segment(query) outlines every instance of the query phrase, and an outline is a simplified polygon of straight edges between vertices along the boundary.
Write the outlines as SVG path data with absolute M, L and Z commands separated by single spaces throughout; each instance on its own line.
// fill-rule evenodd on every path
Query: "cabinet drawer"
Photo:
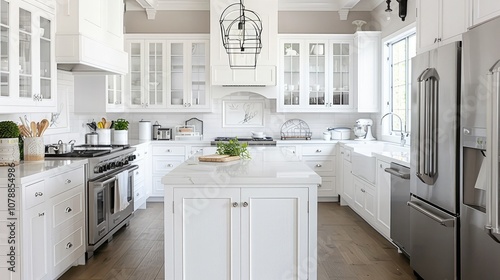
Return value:
M 153 146 L 152 149 L 152 155 L 156 156 L 160 155 L 180 155 L 184 156 L 185 154 L 185 147 L 183 146 Z
M 308 165 L 310 167 L 321 176 L 333 176 L 334 174 L 334 158 L 330 157 L 315 157 L 310 156 L 306 157 L 303 157 L 303 159 L 304 163 Z
M 335 177 L 322 177 L 322 183 L 318 185 L 318 196 L 321 197 L 333 197 L 338 195 L 337 191 L 336 190 Z
M 155 156 L 154 158 L 153 156 L 153 172 L 156 173 L 163 173 L 166 171 L 170 171 L 185 161 L 185 160 L 184 156 L 172 156 L 168 157 L 164 156 L 164 157 Z
M 83 230 L 83 223 L 61 230 L 61 237 L 54 241 L 53 251 L 54 271 L 54 275 L 57 275 L 69 267 L 81 256 L 85 253 L 84 239 Z M 74 227 L 78 225 L 80 226 L 75 229 Z
M 164 186 L 161 181 L 161 180 L 163 176 L 155 176 L 154 178 L 153 176 L 152 188 L 152 192 L 151 196 L 164 196 Z
M 44 202 L 46 200 L 45 185 L 45 181 L 39 181 L 39 182 L 29 185 L 25 187 L 25 202 L 26 204 L 24 208 L 27 209 Z
M 136 184 L 145 180 L 145 178 L 146 168 L 140 164 L 136 164 L 140 167 L 134 171 L 134 183 Z
M 68 192 L 62 194 L 53 198 L 52 202 L 53 208 L 53 219 L 52 223 L 54 229 L 64 224 L 68 225 L 73 223 L 84 218 L 83 211 L 84 198 L 83 193 L 83 187 L 77 187 Z
M 302 155 L 305 156 L 309 155 L 320 156 L 335 155 L 335 144 L 327 145 L 322 144 L 324 145 L 319 144 L 321 145 L 303 145 L 302 150 Z
M 137 148 L 137 149 L 134 153 L 134 154 L 136 157 L 135 161 L 138 161 L 143 159 L 147 157 L 149 152 L 147 147 L 145 148 Z
M 135 184 L 134 189 L 134 200 L 137 201 L 142 200 L 144 197 L 146 193 L 145 194 L 144 182 L 142 182 L 138 184 Z
M 83 167 L 82 167 L 63 173 L 57 175 L 49 178 L 47 182 L 48 182 L 48 190 L 50 197 L 57 195 L 84 183 L 84 174 Z

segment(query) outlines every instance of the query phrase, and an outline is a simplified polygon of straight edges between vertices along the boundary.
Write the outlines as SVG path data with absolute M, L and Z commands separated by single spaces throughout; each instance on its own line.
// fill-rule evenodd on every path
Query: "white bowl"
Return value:
M 257 138 L 263 138 L 264 136 L 264 132 L 256 132 L 252 131 L 251 134 L 252 132 L 252 137 Z

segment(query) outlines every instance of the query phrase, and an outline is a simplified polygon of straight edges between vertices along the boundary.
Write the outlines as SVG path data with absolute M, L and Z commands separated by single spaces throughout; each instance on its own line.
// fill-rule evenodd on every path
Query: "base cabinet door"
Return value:
M 381 231 L 385 234 L 386 238 L 390 236 L 391 204 L 391 176 L 388 172 L 384 172 L 386 168 L 390 168 L 390 163 L 379 160 L 377 162 L 377 201 L 377 225 Z
M 355 193 L 354 198 L 354 210 L 368 222 L 373 225 L 375 223 L 376 207 L 376 195 L 374 187 L 362 180 L 355 176 L 353 176 L 353 184 Z
M 50 258 L 47 258 L 49 247 L 49 240 L 48 236 L 49 224 L 49 214 L 44 203 L 43 203 L 26 211 L 26 214 L 23 215 L 24 219 L 24 227 L 23 231 L 27 234 L 22 237 L 24 246 L 23 252 L 24 256 L 24 266 L 22 275 L 22 279 L 31 279 L 35 280 L 50 279 L 49 268 L 49 262 Z
M 307 279 L 309 248 L 308 188 L 233 188 L 175 188 L 173 194 L 173 213 L 174 279 L 193 280 L 203 279 L 232 280 L 269 279 Z
M 352 170 L 352 163 L 346 160 L 343 160 L 343 193 L 344 199 L 347 203 L 348 205 L 352 205 L 354 201 L 354 190 Z
M 241 272 L 242 280 L 259 279 L 307 279 L 308 245 L 308 190 L 304 188 L 285 189 L 281 188 L 242 188 L 241 193 Z

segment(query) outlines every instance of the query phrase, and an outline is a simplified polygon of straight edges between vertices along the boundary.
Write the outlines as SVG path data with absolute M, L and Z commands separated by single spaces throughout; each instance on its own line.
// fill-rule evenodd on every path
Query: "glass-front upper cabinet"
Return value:
M 54 37 L 55 33 L 54 24 L 54 10 L 47 9 L 48 5 L 35 1 L 12 1 L 0 0 L 0 108 L 1 112 L 14 113 L 18 111 L 19 106 L 23 106 L 26 112 L 51 112 L 56 110 L 57 87 Z
M 146 64 L 148 84 L 146 85 L 148 98 L 148 103 L 147 107 L 164 107 L 165 103 L 166 83 L 166 70 L 164 61 L 165 59 L 166 45 L 164 42 L 156 41 L 146 41 L 147 53 L 147 57 Z
M 351 62 L 353 40 L 352 35 L 299 35 L 291 36 L 287 35 L 280 38 L 280 68 L 278 105 L 276 110 L 286 112 L 319 112 L 343 111 L 353 109 L 351 89 L 352 87 Z
M 123 100 L 123 80 L 124 80 L 122 75 L 106 75 L 106 95 L 107 93 L 106 110 L 108 112 L 119 112 L 123 111 L 124 107 Z
M 129 65 L 130 71 L 128 75 L 129 97 L 129 103 L 130 107 L 144 107 L 145 103 L 143 100 L 143 90 L 144 86 L 143 69 L 143 65 L 144 41 L 133 41 L 128 43 Z
M 183 40 L 181 41 L 174 41 L 170 42 L 169 65 L 170 75 L 168 79 L 169 88 L 168 93 L 170 108 L 179 108 L 188 109 L 205 108 L 209 108 L 209 99 L 208 95 L 209 91 L 209 53 L 208 49 L 209 45 L 208 41 L 199 41 Z

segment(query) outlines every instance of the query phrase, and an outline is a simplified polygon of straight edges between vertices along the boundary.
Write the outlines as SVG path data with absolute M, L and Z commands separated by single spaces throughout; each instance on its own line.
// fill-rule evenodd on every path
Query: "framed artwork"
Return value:
M 223 100 L 223 127 L 264 127 L 264 100 Z

